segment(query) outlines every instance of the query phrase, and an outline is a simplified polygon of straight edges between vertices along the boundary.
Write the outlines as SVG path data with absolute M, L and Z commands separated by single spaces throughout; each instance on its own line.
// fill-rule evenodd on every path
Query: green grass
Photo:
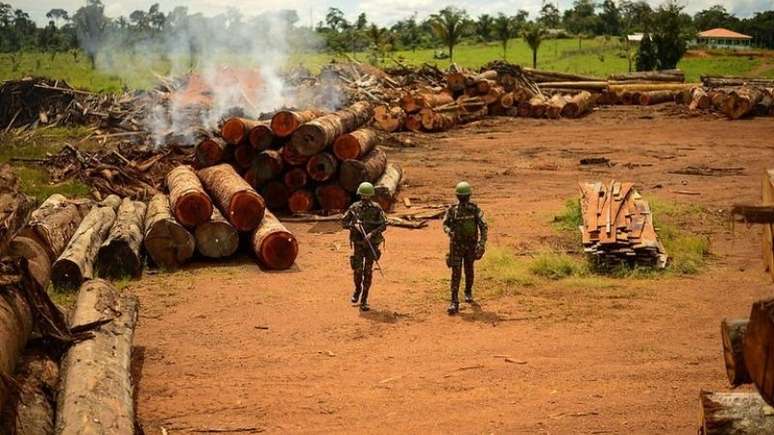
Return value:
M 34 75 L 66 80 L 75 87 L 98 91 L 114 92 L 123 89 L 148 89 L 156 83 L 155 74 L 167 75 L 173 72 L 179 74 L 185 71 L 172 71 L 172 62 L 157 55 L 133 56 L 128 53 L 116 53 L 109 59 L 103 56 L 97 63 L 101 66 L 95 71 L 91 69 L 88 59 L 82 54 L 76 59 L 69 53 L 59 53 L 53 61 L 49 53 L 22 53 L 20 64 L 14 72 L 11 54 L 0 55 L 0 80 L 13 79 Z M 582 41 L 582 48 L 578 47 L 578 39 L 550 39 L 544 41 L 538 53 L 538 68 L 603 77 L 613 73 L 622 73 L 628 71 L 627 55 L 623 45 L 615 38 L 599 37 Z M 737 56 L 722 52 L 712 52 L 706 57 L 685 57 L 677 67 L 685 70 L 687 81 L 697 81 L 702 74 L 746 75 L 751 74 L 774 78 L 774 56 L 751 57 Z M 476 43 L 469 41 L 456 46 L 454 61 L 464 67 L 477 68 L 493 60 L 503 59 L 503 52 L 500 43 Z M 389 53 L 384 66 L 395 66 L 389 58 L 399 59 L 406 64 L 417 65 L 427 62 L 446 68 L 451 61 L 434 59 L 434 54 L 443 48 L 432 49 L 404 50 Z M 287 67 L 302 65 L 315 72 L 333 59 L 347 61 L 347 56 L 337 56 L 331 53 L 306 53 L 294 52 L 287 57 Z M 510 62 L 531 67 L 533 54 L 521 37 L 509 41 L 506 58 Z M 255 60 L 245 56 L 223 54 L 211 60 L 214 65 L 251 66 Z M 369 53 L 355 53 L 354 58 L 363 62 L 368 62 Z M 185 64 L 187 60 L 183 59 L 177 63 Z

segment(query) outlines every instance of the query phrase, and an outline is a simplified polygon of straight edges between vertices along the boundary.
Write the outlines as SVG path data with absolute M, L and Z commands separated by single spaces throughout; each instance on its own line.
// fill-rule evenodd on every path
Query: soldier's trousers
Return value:
M 375 247 L 377 256 L 375 258 L 368 245 L 354 244 L 354 252 L 350 259 L 352 269 L 356 294 L 362 294 L 361 299 L 361 303 L 365 303 L 368 297 L 368 293 L 372 282 L 373 270 L 373 264 L 381 255 L 379 248 Z
M 476 245 L 472 244 L 464 246 L 454 246 L 449 256 L 449 265 L 452 271 L 451 284 L 451 298 L 452 302 L 458 302 L 459 298 L 458 294 L 464 266 L 465 278 L 465 295 L 471 294 L 474 282 L 474 268 Z

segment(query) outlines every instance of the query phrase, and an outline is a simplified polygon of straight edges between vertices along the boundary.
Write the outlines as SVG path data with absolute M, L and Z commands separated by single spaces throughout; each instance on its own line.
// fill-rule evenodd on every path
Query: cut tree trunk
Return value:
M 248 169 L 252 164 L 255 156 L 255 152 L 251 144 L 247 143 L 248 144 L 241 144 L 235 147 L 234 152 L 234 161 L 239 168 L 244 169 Z
M 584 91 L 572 97 L 562 109 L 562 116 L 569 118 L 577 118 L 582 116 L 590 110 L 592 105 L 592 95 L 588 92 Z
M 334 142 L 336 138 L 346 133 L 353 131 L 367 123 L 372 117 L 373 111 L 369 102 L 358 102 L 349 107 L 334 113 L 317 118 L 301 126 L 292 134 L 289 145 L 293 147 L 299 153 L 306 156 L 311 156 L 319 153 Z
M 422 109 L 419 113 L 421 120 L 423 129 L 427 131 L 434 132 L 446 131 L 454 127 L 459 122 L 455 112 L 437 112 L 432 109 Z
M 276 211 L 285 209 L 287 206 L 290 192 L 283 182 L 276 180 L 271 180 L 262 187 L 261 192 L 262 197 L 264 198 L 268 209 Z
M 353 159 L 357 159 L 367 154 L 376 146 L 378 139 L 378 135 L 376 131 L 370 128 L 362 128 L 353 132 L 345 134 L 336 139 L 333 145 L 333 152 L 338 159 L 342 160 Z
M 338 184 L 334 183 L 320 186 L 316 189 L 316 197 L 321 208 L 326 212 L 337 211 L 342 211 L 347 209 L 351 203 L 352 198 L 350 193 L 348 192 Z
M 6 164 L 0 166 L 0 255 L 4 253 L 10 243 L 15 237 L 26 225 L 32 213 L 35 209 L 35 204 L 33 199 L 20 192 L 18 179 L 14 174 L 10 165 Z
M 744 87 L 729 94 L 724 103 L 723 108 L 723 112 L 731 119 L 739 119 L 751 113 L 754 109 L 758 102 L 762 99 L 763 95 L 761 91 L 755 88 Z
M 735 387 L 740 385 L 752 383 L 745 364 L 743 349 L 743 343 L 749 319 L 724 319 L 721 323 L 721 332 L 726 370 L 730 384 Z
M 711 98 L 701 87 L 697 87 L 691 90 L 691 101 L 689 105 L 689 110 L 706 110 L 710 108 L 712 103 Z
M 731 435 L 754 434 L 774 434 L 774 410 L 763 401 L 758 394 L 747 392 L 712 392 L 700 391 L 701 418 L 699 434 L 704 435 Z
M 465 74 L 461 72 L 451 72 L 446 75 L 446 81 L 448 89 L 454 94 L 458 94 L 464 91 L 466 87 L 465 78 L 466 80 Z
M 177 220 L 182 224 L 188 226 L 195 226 L 207 221 L 212 213 L 213 206 L 211 199 L 205 190 L 194 169 L 186 165 L 181 165 L 170 171 L 166 178 L 166 183 L 170 193 L 169 198 L 172 209 Z
M 294 214 L 302 214 L 309 213 L 314 208 L 315 200 L 314 195 L 309 191 L 304 189 L 300 189 L 293 192 L 288 199 L 288 207 L 290 212 Z
M 26 237 L 37 240 L 46 251 L 52 260 L 59 257 L 77 229 L 83 218 L 91 209 L 93 202 L 89 200 L 69 200 L 61 194 L 53 194 L 36 210 L 32 214 L 26 227 L 21 231 L 20 235 Z
M 237 251 L 240 241 L 238 232 L 223 216 L 217 208 L 214 208 L 210 220 L 197 226 L 195 230 L 196 249 L 202 255 L 209 258 L 220 258 L 229 257 Z
M 100 277 L 118 279 L 125 277 L 139 277 L 142 272 L 142 259 L 141 250 L 144 233 L 144 223 L 146 212 L 146 204 L 139 201 L 133 201 L 129 198 L 125 198 L 118 210 L 116 218 L 107 238 L 100 248 L 96 259 L 96 268 Z
M 265 217 L 260 227 L 256 229 L 251 238 L 253 250 L 260 264 L 269 269 L 276 270 L 284 270 L 289 268 L 293 265 L 298 254 L 298 243 L 295 237 L 272 213 L 268 212 Z
M 405 123 L 405 128 L 410 131 L 415 132 L 422 132 L 422 117 L 418 114 L 412 114 L 406 116 Z
M 403 175 L 403 171 L 400 165 L 396 163 L 388 163 L 383 175 L 375 182 L 375 201 L 381 206 L 383 210 L 388 211 L 391 209 L 395 201 Z
M 590 81 L 600 81 L 601 79 L 596 77 L 584 76 L 567 73 L 563 73 L 552 71 L 547 71 L 526 67 L 521 70 L 536 83 L 559 81 L 559 80 L 566 81 L 581 81 L 585 82 Z
M 383 150 L 376 148 L 361 160 L 347 160 L 341 163 L 339 178 L 339 182 L 343 188 L 349 192 L 355 192 L 362 182 L 375 182 L 384 173 L 387 162 L 387 157 Z
M 116 211 L 121 201 L 116 195 L 112 195 L 100 204 L 94 207 L 82 221 L 66 248 L 52 266 L 51 279 L 55 287 L 64 290 L 73 290 L 79 288 L 84 281 L 94 277 L 94 265 L 99 249 L 106 238 L 116 218 Z
M 284 162 L 281 152 L 277 150 L 267 150 L 259 153 L 254 160 L 250 169 L 251 175 L 249 178 L 251 182 L 250 184 L 257 187 L 264 185 L 267 182 L 276 178 L 281 174 L 284 167 Z
M 374 124 L 380 129 L 386 132 L 397 132 L 403 129 L 405 124 L 406 113 L 398 106 L 393 107 L 387 106 L 379 106 L 374 109 Z
M 303 188 L 307 185 L 308 181 L 308 175 L 306 171 L 302 168 L 293 168 L 285 173 L 283 177 L 283 181 L 288 188 L 290 192 L 294 192 Z
M 194 252 L 195 244 L 194 238 L 186 228 L 176 221 L 171 212 L 169 201 L 167 196 L 163 194 L 156 194 L 148 204 L 145 222 L 144 247 L 155 264 L 159 267 L 169 270 L 173 270 L 178 268 L 191 258 Z
M 56 433 L 62 435 L 93 434 L 134 434 L 135 420 L 133 389 L 130 373 L 133 336 L 138 314 L 137 297 L 127 292 L 121 293 L 106 280 L 95 280 L 85 283 L 79 292 L 71 322 L 72 327 L 81 327 L 98 322 L 106 322 L 93 331 L 95 337 L 73 344 L 62 359 L 62 380 L 58 397 L 56 417 Z
M 328 181 L 334 177 L 338 168 L 338 161 L 331 153 L 324 152 L 311 157 L 307 163 L 306 168 L 310 178 L 315 181 L 320 182 Z
M 536 118 L 541 118 L 545 115 L 546 109 L 546 99 L 540 95 L 536 95 L 529 100 L 529 116 Z
M 624 74 L 613 74 L 608 77 L 609 80 L 620 81 L 646 80 L 664 82 L 684 82 L 685 76 L 681 70 L 674 69 L 672 70 L 648 71 L 632 72 Z
M 0 415 L 0 420 L 4 425 L 2 433 L 22 435 L 54 434 L 56 390 L 59 382 L 59 363 L 42 351 L 36 350 L 25 352 L 18 365 L 14 379 L 16 386 Z
M 0 364 L 0 376 L 7 379 L 12 377 L 16 365 L 17 359 L 22 352 L 32 331 L 33 323 L 33 317 L 31 308 L 24 296 L 22 290 L 15 286 L 8 286 L 0 284 L 0 324 Z M 10 385 L 0 381 L 0 409 L 10 395 Z M 4 278 L 5 270 L 0 270 L 0 278 Z
M 249 137 L 251 130 L 261 124 L 261 121 L 253 120 L 244 118 L 234 117 L 227 120 L 221 127 L 221 136 L 225 142 L 233 145 L 237 145 L 245 143 L 249 143 Z
M 300 166 L 305 165 L 308 160 L 309 160 L 309 156 L 305 156 L 298 153 L 293 147 L 288 144 L 286 144 L 280 151 L 283 161 L 287 164 L 291 166 Z
M 744 359 L 751 379 L 764 401 L 770 405 L 774 406 L 774 298 L 760 301 L 753 304 L 749 321 L 744 338 Z
M 562 110 L 566 105 L 569 100 L 562 95 L 558 94 L 553 96 L 552 96 L 546 104 L 546 116 L 551 119 L 557 119 L 561 117 Z
M 196 147 L 195 152 L 195 160 L 197 168 L 204 168 L 218 164 L 228 160 L 229 147 L 227 145 L 221 138 L 214 137 L 204 138 Z
M 673 102 L 676 94 L 674 91 L 653 91 L 649 92 L 644 92 L 640 94 L 639 103 L 641 105 L 652 105 L 669 102 Z
M 280 111 L 273 116 L 271 122 L 271 129 L 276 136 L 282 138 L 291 136 L 300 126 L 317 118 L 323 114 L 321 112 L 311 111 Z
M 27 259 L 29 271 L 32 277 L 42 288 L 46 288 L 50 280 L 53 258 L 49 256 L 44 245 L 36 238 L 30 238 L 19 234 L 11 243 L 8 249 L 8 255 L 12 257 L 23 258 Z
M 213 196 L 226 217 L 238 231 L 250 231 L 256 228 L 262 220 L 265 209 L 265 203 L 263 198 L 242 178 L 236 172 L 233 167 L 227 164 L 222 164 L 200 170 L 198 174 L 204 185 Z
M 657 83 L 653 84 L 612 84 L 608 86 L 608 90 L 611 91 L 620 93 L 625 91 L 634 92 L 645 92 L 666 90 L 675 91 L 700 87 L 701 85 L 697 83 Z
M 268 122 L 259 122 L 251 128 L 248 135 L 248 141 L 254 150 L 261 151 L 272 148 L 275 142 L 275 137 Z

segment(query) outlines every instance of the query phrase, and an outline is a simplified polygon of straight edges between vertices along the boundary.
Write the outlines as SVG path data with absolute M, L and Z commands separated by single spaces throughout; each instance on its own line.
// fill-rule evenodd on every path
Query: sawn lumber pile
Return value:
M 593 183 L 580 183 L 582 221 L 581 232 L 584 251 L 596 259 L 601 265 L 610 266 L 621 264 L 631 264 L 662 268 L 666 267 L 667 255 L 662 244 L 659 242 L 653 222 L 652 212 L 649 205 L 634 188 L 634 184 L 611 181 L 607 184 L 599 182 Z

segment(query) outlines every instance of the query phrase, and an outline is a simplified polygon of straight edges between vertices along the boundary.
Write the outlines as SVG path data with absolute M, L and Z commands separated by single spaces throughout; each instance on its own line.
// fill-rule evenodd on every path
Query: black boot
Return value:
M 455 315 L 455 314 L 459 313 L 459 302 L 453 300 L 447 309 L 448 314 L 451 315 Z
M 356 289 L 352 295 L 351 299 L 351 303 L 353 304 L 357 304 L 360 298 L 361 292 L 361 290 L 360 289 Z
M 361 311 L 365 312 L 370 310 L 370 309 L 367 302 L 368 298 L 369 289 L 370 285 L 366 286 L 364 282 L 363 292 L 362 290 L 362 296 L 360 300 L 360 311 Z
M 354 281 L 355 289 L 351 298 L 351 303 L 354 304 L 358 303 L 361 295 L 361 291 L 363 286 L 363 272 L 357 269 L 353 271 L 353 277 Z
M 465 294 L 464 299 L 466 303 L 470 304 L 474 303 L 474 300 L 472 295 L 472 291 L 466 291 Z

